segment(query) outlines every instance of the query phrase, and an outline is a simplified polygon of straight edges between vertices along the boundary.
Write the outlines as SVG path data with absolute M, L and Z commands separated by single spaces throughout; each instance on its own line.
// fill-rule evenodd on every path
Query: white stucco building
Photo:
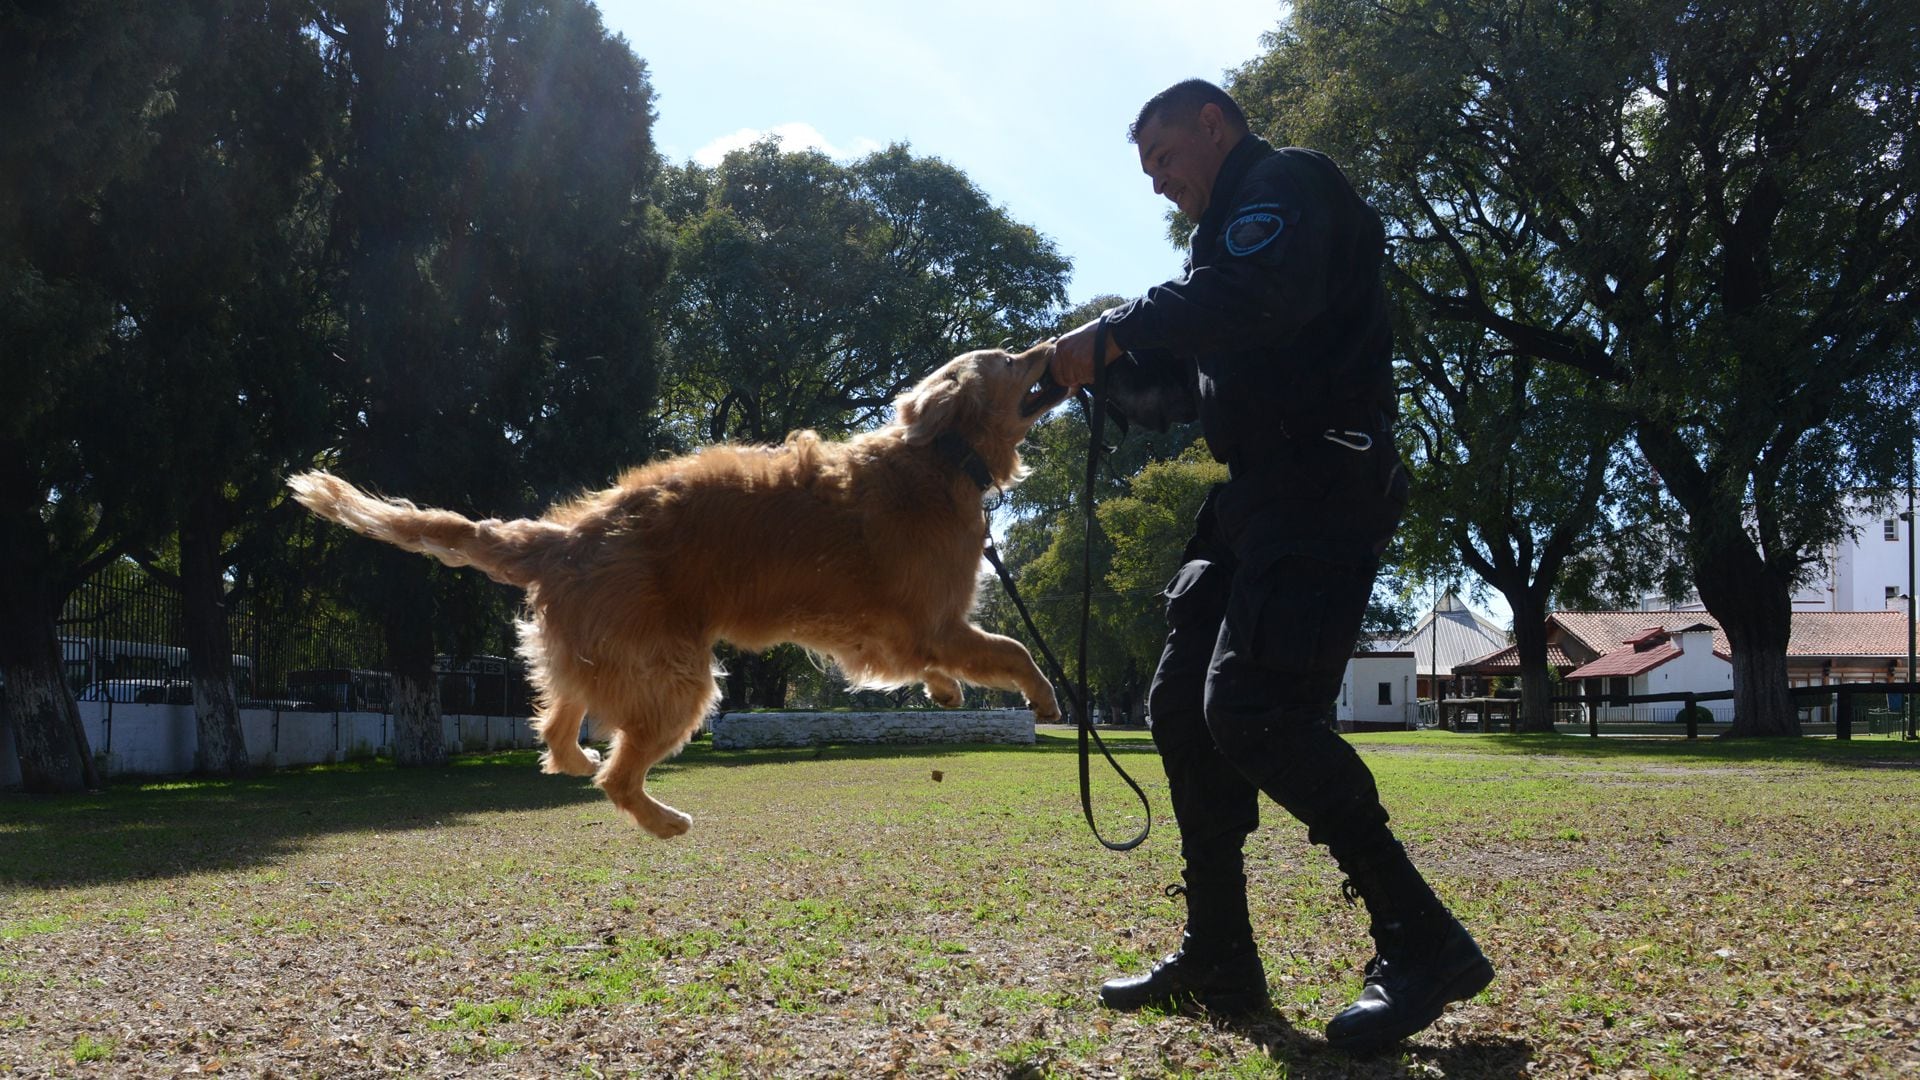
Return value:
M 1897 495 L 1893 503 L 1876 506 L 1864 499 L 1853 500 L 1846 536 L 1826 549 L 1820 565 L 1809 581 L 1796 592 L 1792 601 L 1794 611 L 1859 612 L 1906 610 L 1910 560 L 1920 560 L 1912 535 L 1913 523 L 1901 519 L 1906 506 L 1904 493 Z M 1676 602 L 1652 595 L 1642 600 L 1641 609 L 1649 611 L 1705 611 L 1697 593 Z
M 1655 624 L 1624 639 L 1619 647 L 1567 673 L 1562 679 L 1570 684 L 1590 680 L 1589 694 L 1605 694 L 1601 720 L 1638 719 L 1636 707 L 1616 699 L 1629 696 L 1677 693 L 1706 693 L 1732 690 L 1731 660 L 1717 626 L 1707 622 L 1693 622 L 1669 629 Z M 1733 711 L 1730 700 L 1701 703 L 1713 713 L 1716 721 L 1730 720 Z M 1668 705 L 1659 709 L 1660 718 L 1678 714 L 1678 706 Z M 1646 711 L 1654 707 L 1642 705 L 1637 710 Z
M 1336 709 L 1336 718 L 1343 731 L 1398 730 L 1414 728 L 1417 717 L 1415 656 L 1409 651 L 1368 651 L 1364 649 L 1355 652 L 1346 668 Z
M 1900 505 L 1877 509 L 1860 502 L 1850 516 L 1850 535 L 1828 549 L 1825 573 L 1794 596 L 1794 610 L 1857 611 L 1903 610 L 1910 580 L 1910 561 L 1917 557 L 1911 533 L 1913 522 L 1900 520 L 1905 508 L 1903 499 Z

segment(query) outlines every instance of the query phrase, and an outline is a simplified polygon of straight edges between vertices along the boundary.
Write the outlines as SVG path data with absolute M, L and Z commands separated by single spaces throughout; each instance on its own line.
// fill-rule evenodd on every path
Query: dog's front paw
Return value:
M 1056 698 L 1050 693 L 1042 699 L 1030 703 L 1036 723 L 1052 724 L 1060 722 L 1062 715 Z
M 944 708 L 959 708 L 964 702 L 964 690 L 956 680 L 928 673 L 925 682 L 925 688 L 930 699 L 936 704 Z

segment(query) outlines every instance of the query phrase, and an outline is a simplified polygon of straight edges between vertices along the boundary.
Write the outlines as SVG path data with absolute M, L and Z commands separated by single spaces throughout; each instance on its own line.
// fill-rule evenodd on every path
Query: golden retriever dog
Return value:
M 295 497 L 313 512 L 370 537 L 459 566 L 471 565 L 527 592 L 520 647 L 539 697 L 534 726 L 547 747 L 541 762 L 545 772 L 592 776 L 611 801 L 649 832 L 666 839 L 688 831 L 691 817 L 650 797 L 644 786 L 650 768 L 683 747 L 718 700 L 713 650 L 719 640 L 753 651 L 790 641 L 832 659 L 857 686 L 891 687 L 920 682 L 939 705 L 959 705 L 963 683 L 1021 691 L 1040 722 L 1059 719 L 1057 697 L 1022 644 L 971 624 L 986 528 L 981 488 L 1013 484 L 1023 473 L 1017 448 L 1033 424 L 1065 391 L 1045 380 L 1053 346 L 1044 344 L 1017 354 L 994 349 L 967 353 L 944 365 L 897 399 L 894 419 L 879 429 L 834 443 L 800 430 L 777 446 L 720 445 L 630 470 L 612 487 L 557 505 L 537 520 L 477 520 L 395 499 L 374 497 L 323 471 L 290 478 Z M 598 730 L 614 732 L 607 761 L 577 742 L 587 712 Z

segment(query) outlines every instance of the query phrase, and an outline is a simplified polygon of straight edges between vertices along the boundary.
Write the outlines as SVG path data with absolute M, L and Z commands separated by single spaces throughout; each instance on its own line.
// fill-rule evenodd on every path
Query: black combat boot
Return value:
M 1264 970 L 1252 938 L 1246 910 L 1244 877 L 1228 881 L 1195 881 L 1189 873 L 1189 886 L 1169 886 L 1168 895 L 1185 894 L 1190 915 L 1180 949 L 1157 963 L 1146 975 L 1112 979 L 1100 987 L 1101 1003 L 1116 1010 L 1132 1011 L 1151 1006 L 1171 1009 L 1192 1002 L 1217 1015 L 1234 1016 L 1259 1012 L 1270 1004 Z
M 1377 954 L 1366 966 L 1365 987 L 1357 1000 L 1327 1023 L 1326 1037 L 1330 1047 L 1363 1054 L 1390 1044 L 1426 1028 L 1438 1018 L 1447 1004 L 1469 999 L 1490 984 L 1495 970 L 1469 934 L 1431 891 L 1396 841 L 1339 860 L 1350 878 L 1342 888 L 1350 903 L 1357 896 L 1368 905 Z

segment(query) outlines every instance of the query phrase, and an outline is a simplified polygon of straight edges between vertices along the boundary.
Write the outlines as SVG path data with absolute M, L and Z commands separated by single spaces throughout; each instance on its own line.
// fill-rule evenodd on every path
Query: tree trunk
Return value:
M 202 492 L 194 496 L 180 528 L 181 569 L 180 582 L 197 732 L 195 767 L 201 773 L 232 776 L 244 774 L 250 766 L 232 680 L 232 650 L 220 553 L 224 530 L 221 525 L 222 509 L 218 492 Z
M 747 681 L 747 703 L 750 707 L 780 709 L 785 707 L 788 689 L 791 652 L 786 646 L 759 653 L 740 653 L 739 666 Z
M 1734 540 L 1711 547 L 1697 544 L 1693 567 L 1701 598 L 1726 633 L 1731 652 L 1735 714 L 1727 737 L 1796 736 L 1803 732 L 1790 694 L 1786 659 L 1791 630 L 1791 586 L 1769 570 L 1740 530 L 1734 530 Z
M 393 676 L 394 756 L 396 764 L 405 767 L 444 765 L 450 760 L 442 724 L 437 680 L 433 671 L 433 601 L 429 568 L 421 556 L 390 549 L 379 554 L 384 600 L 383 626 L 389 666 Z
M 1790 693 L 1786 659 L 1788 639 L 1790 635 L 1790 607 L 1775 618 L 1772 612 L 1758 609 L 1772 606 L 1754 602 L 1749 610 L 1728 611 L 1732 604 L 1708 604 L 1727 634 L 1731 650 L 1734 697 L 1734 722 L 1726 734 L 1730 737 L 1765 736 L 1796 736 L 1802 734 L 1798 713 Z
M 746 654 L 732 646 L 723 642 L 717 648 L 716 662 L 722 673 L 719 680 L 723 694 L 718 707 L 723 710 L 746 708 L 748 683 L 744 667 Z
M 40 518 L 38 496 L 25 470 L 23 449 L 0 441 L 0 668 L 7 721 L 12 727 L 24 790 L 37 793 L 75 792 L 101 785 L 73 697 L 64 677 L 61 648 L 53 622 L 60 602 L 48 594 L 54 575 L 45 522 Z
M 1554 728 L 1554 707 L 1551 701 L 1553 686 L 1548 659 L 1545 589 L 1524 587 L 1504 593 L 1513 612 L 1516 647 L 1520 668 L 1521 696 L 1517 730 L 1524 732 L 1552 732 Z
M 1790 695 L 1786 659 L 1791 630 L 1792 572 L 1781 572 L 1763 556 L 1745 527 L 1746 507 L 1742 499 L 1722 493 L 1739 490 L 1700 468 L 1690 443 L 1669 430 L 1647 422 L 1637 427 L 1637 442 L 1689 519 L 1688 556 L 1700 598 L 1728 636 L 1733 677 L 1734 715 L 1727 737 L 1799 735 L 1802 729 Z
M 63 674 L 59 641 L 50 621 L 13 610 L 13 604 L 0 603 L 0 677 L 4 677 L 6 720 L 14 732 L 17 757 L 24 790 L 31 793 L 72 793 L 102 786 L 78 711 Z M 5 589 L 6 599 L 11 599 L 16 590 Z
M 393 676 L 392 691 L 394 759 L 397 765 L 404 767 L 435 766 L 447 764 L 450 756 L 447 748 L 435 680 L 430 671 L 425 678 L 395 670 Z

